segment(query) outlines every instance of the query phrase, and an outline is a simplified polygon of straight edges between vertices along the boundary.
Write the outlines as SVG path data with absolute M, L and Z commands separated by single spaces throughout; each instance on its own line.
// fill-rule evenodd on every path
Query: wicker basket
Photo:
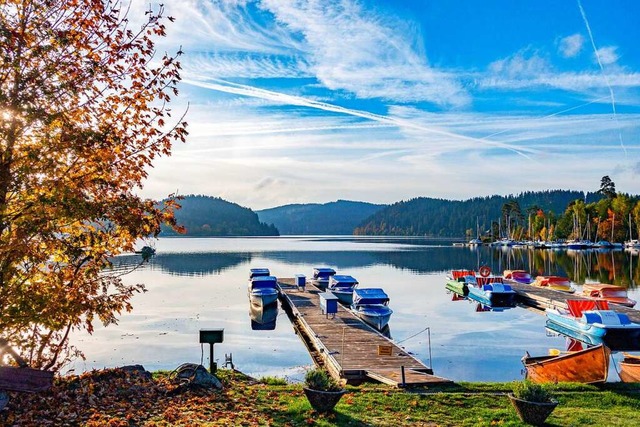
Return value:
M 328 412 L 332 411 L 335 406 L 346 392 L 346 390 L 334 391 L 324 391 L 305 388 L 304 387 L 304 391 L 307 398 L 314 410 L 318 412 Z
M 526 423 L 537 426 L 544 425 L 545 421 L 559 403 L 553 399 L 551 402 L 534 402 L 518 399 L 513 394 L 509 394 L 510 400 L 521 420 Z

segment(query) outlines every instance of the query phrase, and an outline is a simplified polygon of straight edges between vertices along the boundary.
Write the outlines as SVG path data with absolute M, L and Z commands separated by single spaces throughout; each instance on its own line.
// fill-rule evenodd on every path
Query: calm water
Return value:
M 389 324 L 392 338 L 433 368 L 436 374 L 457 381 L 508 381 L 523 378 L 520 359 L 526 351 L 533 355 L 547 354 L 549 348 L 566 349 L 567 339 L 545 330 L 545 316 L 518 307 L 501 311 L 481 311 L 476 303 L 464 300 L 455 301 L 445 288 L 447 271 L 459 268 L 475 268 L 485 263 L 498 273 L 507 268 L 523 268 L 534 273 L 569 275 L 578 285 L 590 280 L 618 284 L 629 288 L 630 298 L 640 299 L 637 287 L 640 277 L 638 254 L 623 251 L 609 252 L 586 251 L 582 252 L 453 247 L 451 243 L 414 239 L 331 237 L 281 237 L 277 238 L 164 238 L 156 243 L 157 254 L 149 264 L 125 276 L 127 283 L 146 283 L 148 292 L 135 296 L 133 312 L 122 315 L 118 325 L 96 329 L 93 335 L 76 334 L 71 341 L 86 353 L 86 361 L 77 361 L 73 367 L 77 371 L 139 363 L 149 370 L 172 369 L 185 362 L 208 363 L 208 345 L 203 349 L 198 342 L 199 329 L 224 328 L 224 342 L 215 346 L 215 358 L 223 365 L 226 354 L 232 354 L 235 367 L 252 376 L 278 376 L 298 381 L 312 362 L 304 346 L 295 333 L 284 311 L 252 314 L 247 294 L 247 280 L 250 268 L 267 266 L 276 277 L 291 277 L 299 273 L 310 276 L 315 266 L 327 266 L 358 278 L 361 287 L 382 287 L 389 295 L 394 313 Z M 135 256 L 118 257 L 117 266 L 124 268 L 138 260 Z M 616 367 L 612 364 L 610 380 L 617 381 Z

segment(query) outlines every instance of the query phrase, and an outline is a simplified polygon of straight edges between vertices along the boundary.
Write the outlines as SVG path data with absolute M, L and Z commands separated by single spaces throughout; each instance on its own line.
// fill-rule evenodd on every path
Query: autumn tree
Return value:
M 94 322 L 115 323 L 117 314 L 131 309 L 130 300 L 144 285 L 125 285 L 119 275 L 108 271 L 110 257 L 132 250 L 137 239 L 158 233 L 161 222 L 175 223 L 173 216 L 174 200 L 162 205 L 136 195 L 155 157 L 169 155 L 173 143 L 186 139 L 186 124 L 181 117 L 172 119 L 168 104 L 177 94 L 180 66 L 176 54 L 156 55 L 155 40 L 165 36 L 163 10 L 161 6 L 147 12 L 142 24 L 131 25 L 118 0 L 0 0 L 0 193 L 0 336 L 10 342 L 33 367 L 56 370 L 69 356 L 68 335 L 73 328 L 92 331 Z

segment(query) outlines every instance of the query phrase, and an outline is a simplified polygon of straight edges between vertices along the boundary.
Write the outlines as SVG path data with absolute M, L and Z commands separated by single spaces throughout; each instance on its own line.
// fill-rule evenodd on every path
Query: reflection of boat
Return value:
M 521 359 L 526 369 L 526 377 L 532 381 L 538 383 L 574 382 L 585 383 L 597 383 L 606 382 L 608 374 L 610 350 L 605 346 L 602 344 L 582 350 L 566 352 L 555 355 L 550 355 L 531 357 L 528 353 Z
M 597 300 L 604 300 L 629 307 L 635 306 L 636 302 L 628 297 L 626 288 L 617 285 L 594 283 L 584 284 L 582 292 L 584 296 Z
M 377 329 L 382 330 L 387 324 L 393 311 L 388 307 L 389 299 L 388 295 L 381 288 L 370 288 L 360 289 L 356 288 L 353 292 L 353 302 L 351 306 L 352 312 L 365 322 Z
M 313 269 L 313 275 L 311 280 L 312 284 L 323 290 L 328 287 L 330 277 L 336 274 L 335 270 L 331 268 L 318 267 Z
M 568 278 L 559 276 L 537 276 L 535 280 L 530 285 L 540 287 L 569 293 L 574 293 L 575 289 Z
M 252 302 L 259 302 L 263 305 L 267 305 L 277 301 L 279 291 L 278 289 L 277 278 L 273 276 L 258 276 L 251 279 L 249 286 L 249 295 Z
M 476 306 L 475 311 L 478 312 L 490 312 L 488 311 L 496 312 L 500 312 L 511 309 L 513 307 L 511 306 L 491 306 L 485 305 L 481 303 L 477 303 Z
M 333 293 L 337 297 L 339 301 L 347 305 L 351 305 L 353 301 L 353 291 L 358 284 L 357 280 L 351 276 L 347 275 L 332 275 L 327 290 Z
M 254 268 L 250 269 L 250 275 L 249 279 L 251 279 L 255 277 L 266 276 L 270 276 L 270 270 L 266 268 Z
M 581 300 L 572 300 L 567 300 L 568 310 L 560 309 L 547 309 L 546 314 L 549 321 L 580 333 L 599 338 L 610 335 L 625 337 L 630 341 L 637 341 L 640 336 L 640 324 L 632 323 L 626 314 L 617 312 L 609 309 L 607 301 Z
M 534 279 L 532 277 L 529 273 L 523 270 L 504 270 L 503 275 L 504 280 L 508 282 L 513 281 L 511 282 L 519 283 L 528 284 L 532 283 Z
M 620 370 L 619 375 L 620 379 L 624 382 L 640 382 L 640 356 L 632 355 L 624 352 L 624 359 L 620 363 Z
M 604 343 L 604 339 L 601 337 L 596 337 L 582 333 L 576 331 L 557 324 L 547 320 L 546 323 L 546 329 L 552 333 L 552 335 L 560 335 L 571 338 L 590 345 L 598 345 Z M 617 349 L 608 345 L 606 346 L 613 350 Z
M 251 330 L 274 330 L 276 326 L 276 321 L 278 313 L 278 306 L 277 301 L 273 303 L 265 305 L 253 303 L 250 304 L 250 308 Z

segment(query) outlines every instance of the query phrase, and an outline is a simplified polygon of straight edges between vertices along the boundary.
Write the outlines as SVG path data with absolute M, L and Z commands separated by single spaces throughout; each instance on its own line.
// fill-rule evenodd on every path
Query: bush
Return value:
M 534 383 L 529 380 L 523 380 L 525 381 L 515 383 L 513 390 L 513 394 L 516 398 L 532 402 L 547 403 L 552 401 L 551 397 L 551 393 L 542 385 Z
M 321 369 L 312 369 L 307 372 L 305 376 L 305 386 L 310 389 L 324 391 L 339 391 L 343 389 L 334 378 L 330 376 L 327 372 Z

